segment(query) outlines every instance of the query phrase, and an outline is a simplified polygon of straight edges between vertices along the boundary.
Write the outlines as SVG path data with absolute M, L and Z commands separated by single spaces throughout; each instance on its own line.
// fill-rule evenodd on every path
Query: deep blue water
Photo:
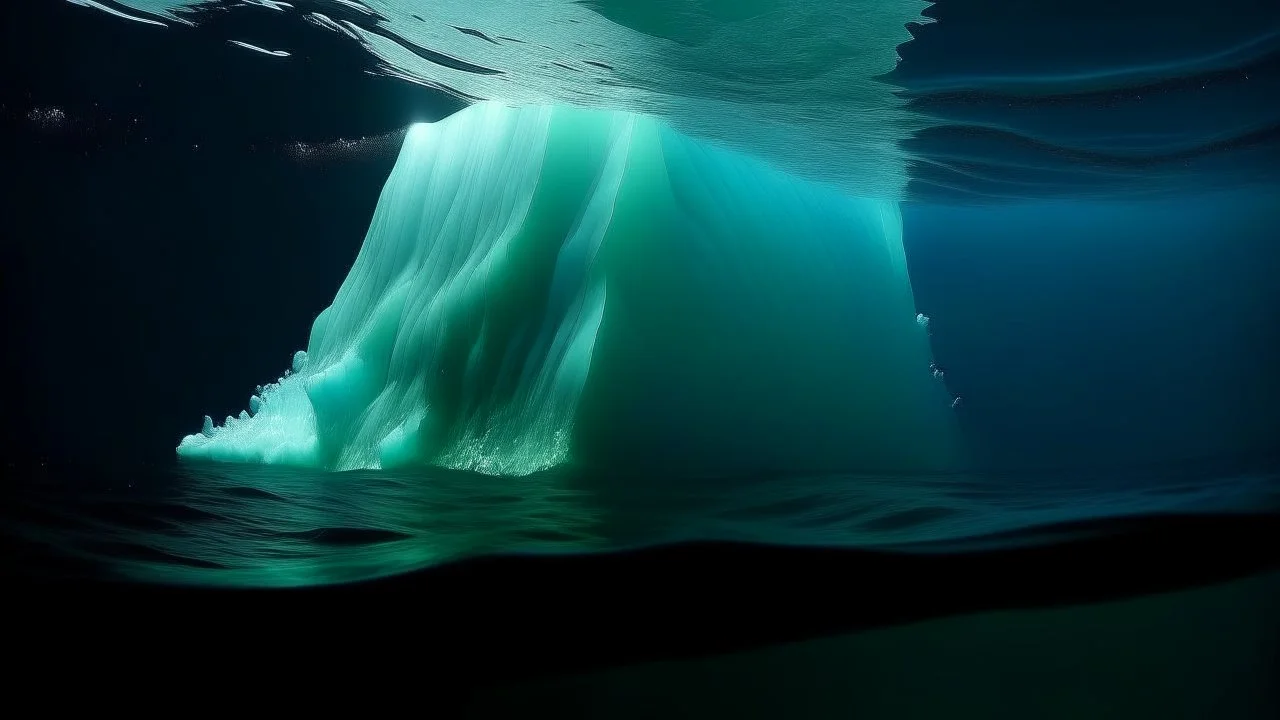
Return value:
M 311 10 L 374 28 L 366 14 L 334 2 L 299 2 L 280 14 L 238 3 L 214 3 L 193 12 L 200 22 L 157 29 L 62 1 L 6 5 L 0 170 L 11 182 L 0 202 L 8 239 L 0 245 L 6 392 L 2 417 L 8 578 L 123 580 L 126 586 L 275 587 L 340 585 L 382 578 L 406 598 L 472 571 L 485 589 L 582 576 L 574 591 L 592 591 L 594 577 L 676 578 L 714 594 L 718 563 L 733 568 L 720 600 L 745 587 L 760 604 L 764 589 L 841 572 L 884 581 L 855 608 L 848 597 L 790 601 L 786 630 L 733 629 L 746 645 L 1012 605 L 1057 605 L 1198 584 L 1275 566 L 1280 495 L 1280 242 L 1280 4 L 1264 0 L 1085 2 L 938 1 L 883 80 L 934 125 L 902 141 L 911 168 L 903 227 L 917 306 L 931 317 L 932 341 L 976 465 L 969 473 L 941 476 L 798 475 L 784 472 L 748 477 L 648 477 L 568 468 L 515 480 L 444 471 L 322 474 L 274 468 L 174 464 L 173 446 L 205 413 L 234 413 L 254 383 L 276 375 L 351 264 L 406 123 L 448 115 L 460 101 L 380 74 L 363 49 L 302 19 Z M 594 565 L 486 565 L 478 558 L 595 556 Z M 227 45 L 235 36 L 294 51 L 291 64 Z M 707 551 L 678 549 L 696 541 L 725 541 L 748 549 Z M 643 657 L 664 658 L 676 643 L 670 629 Z M 564 601 L 574 593 L 537 588 L 526 594 Z M 565 604 L 558 620 L 586 622 Z M 618 647 L 644 645 L 638 630 Z M 712 641 L 687 652 L 725 649 Z

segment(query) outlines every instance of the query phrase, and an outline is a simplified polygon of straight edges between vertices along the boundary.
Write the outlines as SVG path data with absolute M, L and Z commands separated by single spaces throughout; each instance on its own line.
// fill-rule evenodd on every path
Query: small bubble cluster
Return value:
M 935 363 L 931 362 L 929 366 L 929 371 L 933 379 L 940 383 L 945 383 L 946 377 L 946 373 Z M 917 325 L 923 329 L 930 335 L 932 334 L 929 330 L 931 320 L 930 317 L 922 313 L 917 313 L 915 320 Z M 952 397 L 950 405 L 951 409 L 957 409 L 962 406 L 963 402 L 960 396 L 957 395 Z
M 342 138 L 329 142 L 322 143 L 294 142 L 288 144 L 285 149 L 289 156 L 299 163 L 310 165 L 357 160 L 367 160 L 381 157 L 394 156 L 399 150 L 403 135 L 401 130 L 378 135 L 355 138 Z
M 251 142 L 243 146 L 222 142 L 217 138 L 183 136 L 184 128 L 164 128 L 167 132 L 158 138 L 155 134 L 157 129 L 140 116 L 115 113 L 95 102 L 91 108 L 66 108 L 55 106 L 31 106 L 13 109 L 0 105 L 0 116 L 24 119 L 30 127 L 48 135 L 47 140 L 54 142 L 69 142 L 83 146 L 86 155 L 114 146 L 163 142 L 182 147 L 194 154 L 206 155 L 225 150 L 281 154 L 301 164 L 312 166 L 393 158 L 397 156 L 406 129 L 397 129 L 381 134 L 338 139 L 326 142 L 283 141 Z
M 66 113 L 61 108 L 55 107 L 38 107 L 30 110 L 27 114 L 28 121 L 46 130 L 54 130 L 63 128 L 66 125 L 67 119 Z

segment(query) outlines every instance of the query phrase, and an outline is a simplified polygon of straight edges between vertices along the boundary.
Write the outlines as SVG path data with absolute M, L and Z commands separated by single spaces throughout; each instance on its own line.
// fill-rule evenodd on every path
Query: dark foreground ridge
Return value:
M 9 605 L 25 621 L 31 646 L 14 652 L 65 653 L 67 645 L 53 640 L 129 647 L 143 657 L 184 657 L 271 645 L 272 663 L 328 666 L 405 652 L 432 665 L 432 682 L 498 683 L 646 661 L 701 656 L 976 611 L 1078 604 L 1212 584 L 1280 567 L 1280 516 L 1241 515 L 1145 517 L 1040 529 L 1036 538 L 999 537 L 982 547 L 878 552 L 720 543 L 693 543 L 598 555 L 508 556 L 472 559 L 387 579 L 344 585 L 291 590 L 230 590 L 85 581 L 5 582 Z

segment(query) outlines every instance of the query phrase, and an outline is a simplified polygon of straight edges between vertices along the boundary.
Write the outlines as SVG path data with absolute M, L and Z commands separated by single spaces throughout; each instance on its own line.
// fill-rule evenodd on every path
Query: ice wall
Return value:
M 910 469 L 946 467 L 954 457 L 951 398 L 931 374 L 927 330 L 916 321 L 895 203 L 852 199 L 773 170 L 759 161 L 692 141 L 649 116 L 557 106 L 521 107 L 482 102 L 440 122 L 412 127 L 380 200 L 360 254 L 330 307 L 316 318 L 307 350 L 296 357 L 291 373 L 252 398 L 249 411 L 183 439 L 177 451 L 184 458 L 292 464 L 337 469 L 434 464 L 501 474 L 524 474 L 572 460 L 593 465 L 711 470 Z

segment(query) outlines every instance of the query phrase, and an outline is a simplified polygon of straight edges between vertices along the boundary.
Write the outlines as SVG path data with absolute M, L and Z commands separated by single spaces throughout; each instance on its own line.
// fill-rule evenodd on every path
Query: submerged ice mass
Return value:
M 558 106 L 514 107 L 481 102 L 437 123 L 413 126 L 382 193 L 361 251 L 331 305 L 316 317 L 306 351 L 296 354 L 290 373 L 250 398 L 249 411 L 183 439 L 177 451 L 182 458 L 289 464 L 338 470 L 432 464 L 496 474 L 525 474 L 563 463 L 714 470 L 913 469 L 945 467 L 955 459 L 950 397 L 933 376 L 926 329 L 917 320 L 902 246 L 900 214 L 894 202 L 855 199 L 794 178 L 751 158 L 693 141 L 650 116 Z

